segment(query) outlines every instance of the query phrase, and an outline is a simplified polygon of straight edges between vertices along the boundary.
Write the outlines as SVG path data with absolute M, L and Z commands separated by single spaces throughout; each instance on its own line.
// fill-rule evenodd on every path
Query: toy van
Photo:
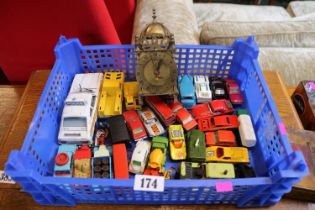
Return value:
M 73 81 L 68 95 L 64 103 L 65 103 L 61 119 L 58 138 L 58 142 L 62 144 L 90 144 L 93 142 L 94 126 L 97 119 L 97 109 L 99 96 L 99 92 L 101 84 L 103 77 L 103 73 L 89 73 L 85 74 L 76 74 Z

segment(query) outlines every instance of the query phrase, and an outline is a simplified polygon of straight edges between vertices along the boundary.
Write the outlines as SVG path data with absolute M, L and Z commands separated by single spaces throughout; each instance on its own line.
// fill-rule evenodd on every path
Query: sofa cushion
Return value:
M 206 22 L 223 21 L 240 21 L 244 22 L 249 21 L 280 21 L 288 19 L 291 17 L 285 9 L 281 7 L 275 6 L 268 6 L 246 5 L 229 4 L 219 3 L 195 3 L 193 6 L 196 15 L 199 28 Z
M 137 5 L 135 17 L 133 35 L 133 39 L 132 44 L 134 41 L 135 35 L 139 35 L 146 25 L 152 22 L 152 9 L 156 9 L 156 14 L 157 16 L 156 21 L 164 24 L 174 35 L 176 44 L 199 44 L 199 33 L 197 25 L 196 17 L 192 8 L 192 0 L 138 0 Z
M 315 48 L 260 48 L 259 57 L 259 61 L 262 68 L 264 70 L 279 71 L 287 86 L 297 86 L 298 82 L 302 80 L 315 80 L 315 73 L 314 69 L 315 63 Z
M 315 21 L 288 21 L 286 22 L 209 22 L 204 24 L 200 36 L 200 40 L 201 44 L 214 45 L 230 45 L 234 42 L 235 38 L 245 38 L 250 35 L 254 35 L 257 42 L 260 47 L 315 47 Z
M 315 2 L 313 1 L 293 1 L 291 2 L 290 2 L 287 8 L 287 11 L 293 16 L 301 16 L 315 12 Z

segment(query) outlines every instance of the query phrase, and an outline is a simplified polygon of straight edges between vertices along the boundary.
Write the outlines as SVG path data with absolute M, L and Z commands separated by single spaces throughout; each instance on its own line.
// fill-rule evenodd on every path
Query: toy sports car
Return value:
M 143 108 L 140 112 L 140 109 L 138 112 L 143 123 L 150 137 L 157 136 L 162 134 L 165 133 L 165 130 L 153 112 L 148 108 Z

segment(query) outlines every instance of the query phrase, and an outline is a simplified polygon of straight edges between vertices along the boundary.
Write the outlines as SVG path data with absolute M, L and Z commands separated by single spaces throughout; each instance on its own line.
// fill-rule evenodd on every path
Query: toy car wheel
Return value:
M 55 159 L 55 163 L 60 166 L 67 164 L 69 160 L 69 158 L 68 154 L 64 153 L 61 153 L 57 154 L 57 155 Z

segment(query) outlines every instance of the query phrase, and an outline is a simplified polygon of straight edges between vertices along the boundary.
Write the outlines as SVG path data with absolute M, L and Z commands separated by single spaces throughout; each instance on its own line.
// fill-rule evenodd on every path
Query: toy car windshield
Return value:
M 239 93 L 240 92 L 238 87 L 232 87 L 229 89 L 229 93 Z
M 87 126 L 87 119 L 84 117 L 65 117 L 63 123 L 63 127 L 77 127 L 75 128 L 81 127 L 82 129 L 82 127 L 86 128 Z
M 186 124 L 192 121 L 194 119 L 190 116 L 189 116 L 183 120 L 182 123 L 185 124 Z
M 216 88 L 218 89 L 215 89 L 215 94 L 218 95 L 224 95 L 225 93 L 224 89 L 220 88 Z
M 145 123 L 147 124 L 156 123 L 157 121 L 157 119 L 153 118 L 149 119 L 145 119 Z

